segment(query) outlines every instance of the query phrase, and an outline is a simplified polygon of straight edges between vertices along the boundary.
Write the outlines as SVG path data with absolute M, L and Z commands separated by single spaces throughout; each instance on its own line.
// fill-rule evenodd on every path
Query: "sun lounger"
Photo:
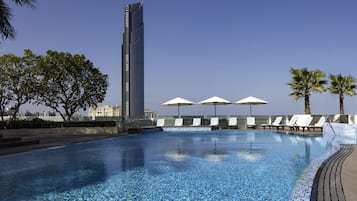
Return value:
M 235 117 L 230 117 L 228 121 L 228 127 L 231 128 L 237 128 L 238 126 L 237 118 Z
M 309 126 L 313 119 L 313 117 L 309 116 L 305 117 L 300 117 L 303 118 L 303 121 L 299 122 L 298 121 L 294 127 L 295 130 L 297 131 L 301 129 L 302 129 L 303 133 L 304 132 L 306 127 Z
M 161 127 L 163 127 L 165 124 L 165 119 L 157 119 L 157 122 L 156 126 Z
M 210 126 L 218 126 L 219 124 L 219 118 L 218 117 L 214 117 L 210 119 Z
M 175 127 L 179 126 L 183 126 L 183 119 L 182 118 L 178 118 L 176 119 L 175 120 L 175 124 L 174 125 Z
M 212 117 L 210 120 L 210 125 L 212 128 L 214 130 L 219 128 L 219 118 L 217 117 Z
M 283 118 L 282 116 L 277 116 L 279 117 L 276 117 L 273 123 L 269 124 L 264 124 L 260 125 L 264 128 L 262 129 L 265 129 L 265 127 L 271 128 L 273 126 L 279 126 Z
M 195 118 L 194 117 L 192 126 L 201 126 L 201 118 Z
M 315 125 L 310 125 L 306 127 L 308 130 L 313 129 L 313 130 L 316 129 L 316 128 L 321 130 L 322 133 L 323 129 L 323 125 L 326 121 L 326 117 L 322 116 L 321 116 L 317 123 L 313 124 Z
M 248 128 L 256 128 L 255 119 L 255 117 L 247 117 L 247 125 L 246 123 L 247 127 Z
M 290 120 L 287 124 L 282 124 L 275 126 L 271 126 L 277 128 L 278 131 L 280 127 L 283 129 L 286 127 L 290 128 L 290 130 L 292 130 L 294 125 L 296 125 L 297 119 L 298 121 L 298 116 L 294 115 L 293 115 Z

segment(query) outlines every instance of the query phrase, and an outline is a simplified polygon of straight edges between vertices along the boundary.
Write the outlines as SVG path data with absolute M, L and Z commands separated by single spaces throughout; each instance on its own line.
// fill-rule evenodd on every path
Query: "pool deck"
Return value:
M 347 157 L 342 167 L 342 184 L 344 188 L 345 196 L 348 201 L 352 200 L 356 200 L 357 196 L 357 167 L 357 145 L 353 145 L 354 149 L 354 150 L 349 157 Z
M 323 163 L 320 168 L 316 175 L 312 189 L 311 200 L 316 201 L 333 201 L 337 200 L 342 201 L 352 201 L 356 200 L 357 196 L 357 168 L 357 145 L 341 145 L 341 149 L 330 157 L 330 158 Z

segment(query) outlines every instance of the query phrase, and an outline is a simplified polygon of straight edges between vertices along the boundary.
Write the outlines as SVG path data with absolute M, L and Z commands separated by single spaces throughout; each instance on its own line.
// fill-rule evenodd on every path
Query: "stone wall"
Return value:
M 356 144 L 357 142 L 357 125 L 353 124 L 333 123 L 325 123 L 323 127 L 323 136 L 329 140 L 330 141 L 336 141 L 336 143 L 341 144 Z

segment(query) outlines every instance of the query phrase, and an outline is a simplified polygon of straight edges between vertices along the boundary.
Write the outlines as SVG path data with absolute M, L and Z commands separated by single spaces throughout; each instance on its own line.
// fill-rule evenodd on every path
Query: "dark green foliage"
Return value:
M 6 128 L 6 124 L 7 125 L 5 121 L 0 121 L 0 129 Z
M 92 62 L 86 59 L 84 55 L 74 54 L 52 51 L 47 51 L 47 55 L 41 59 L 37 67 L 36 71 L 38 74 L 38 80 L 36 88 L 37 97 L 36 102 L 51 108 L 61 115 L 64 121 L 70 121 L 74 113 L 81 109 L 85 109 L 94 106 L 103 101 L 105 96 L 108 85 L 108 76 L 100 72 L 99 69 L 93 66 Z
M 335 75 L 329 74 L 330 82 L 329 90 L 331 94 L 338 94 L 339 96 L 340 114 L 344 114 L 344 95 L 352 96 L 356 95 L 355 88 L 356 90 L 356 79 L 352 76 L 343 76 L 340 74 Z
M 288 84 L 293 91 L 293 92 L 288 95 L 293 97 L 296 102 L 299 98 L 304 98 L 305 110 L 305 114 L 311 114 L 310 105 L 310 96 L 312 92 L 322 92 L 326 91 L 325 87 L 323 86 L 327 84 L 327 80 L 324 79 L 326 74 L 319 70 L 309 70 L 305 67 L 306 68 L 298 69 L 290 68 L 290 73 L 292 74 L 292 78 L 290 82 Z
M 37 118 L 30 120 L 5 121 L 0 121 L 0 129 L 6 128 L 9 129 L 13 129 L 34 128 L 52 128 L 71 127 L 115 127 L 117 122 L 113 121 L 88 121 L 68 122 L 59 122 L 47 121 Z
M 0 82 L 1 86 L 0 93 L 0 113 L 2 120 L 5 113 L 5 108 L 11 106 L 12 110 L 12 115 L 11 120 L 15 120 L 20 108 L 23 104 L 28 103 L 34 96 L 33 90 L 37 90 L 32 86 L 35 86 L 36 74 L 34 68 L 37 64 L 39 57 L 33 54 L 31 50 L 24 50 L 24 56 L 18 56 L 11 54 L 6 54 L 0 57 Z
M 56 126 L 51 122 L 36 118 L 37 119 L 29 120 L 22 120 L 10 121 L 6 121 L 6 128 L 11 129 L 29 128 L 55 128 Z
M 23 104 L 30 103 L 47 106 L 60 114 L 64 121 L 71 121 L 74 114 L 82 109 L 84 110 L 103 101 L 105 96 L 108 85 L 108 76 L 100 72 L 99 68 L 93 66 L 92 62 L 86 59 L 84 55 L 67 53 L 52 51 L 47 51 L 47 56 L 38 56 L 32 53 L 31 50 L 25 50 L 23 56 L 18 56 L 11 54 L 6 54 L 0 57 L 0 112 L 1 120 L 4 121 L 4 117 L 7 108 L 11 108 L 11 121 L 15 121 L 20 108 Z

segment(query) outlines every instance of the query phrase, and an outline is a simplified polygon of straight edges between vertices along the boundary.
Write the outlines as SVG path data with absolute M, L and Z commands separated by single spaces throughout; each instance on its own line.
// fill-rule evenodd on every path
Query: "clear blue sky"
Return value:
M 303 100 L 296 102 L 288 95 L 291 91 L 287 84 L 291 78 L 289 68 L 300 68 L 319 69 L 327 73 L 357 76 L 357 1 L 351 0 L 340 1 L 320 0 L 200 0 L 144 0 L 145 43 L 145 107 L 163 114 L 176 114 L 176 108 L 160 106 L 161 103 L 178 96 L 197 102 L 215 95 L 234 102 L 248 96 L 254 96 L 268 101 L 269 105 L 253 106 L 253 114 L 288 114 L 304 112 Z M 73 53 L 83 53 L 104 73 L 109 75 L 110 84 L 104 104 L 121 105 L 121 44 L 123 28 L 124 5 L 136 1 L 122 0 L 96 0 L 78 1 L 68 0 L 56 1 L 52 0 L 38 1 L 36 9 L 16 7 L 10 0 L 5 0 L 13 9 L 14 16 L 12 22 L 17 32 L 16 39 L 3 41 L 0 47 L 0 54 L 11 53 L 22 55 L 24 49 L 28 48 L 39 54 L 44 54 L 48 49 Z M 332 114 L 339 113 L 338 96 L 325 93 L 310 96 L 312 113 L 317 114 Z M 236 114 L 249 114 L 249 106 L 217 106 L 217 115 Z M 181 107 L 181 114 L 200 114 L 209 115 L 213 114 L 213 107 L 207 106 Z M 345 97 L 345 113 L 357 113 L 357 97 Z

